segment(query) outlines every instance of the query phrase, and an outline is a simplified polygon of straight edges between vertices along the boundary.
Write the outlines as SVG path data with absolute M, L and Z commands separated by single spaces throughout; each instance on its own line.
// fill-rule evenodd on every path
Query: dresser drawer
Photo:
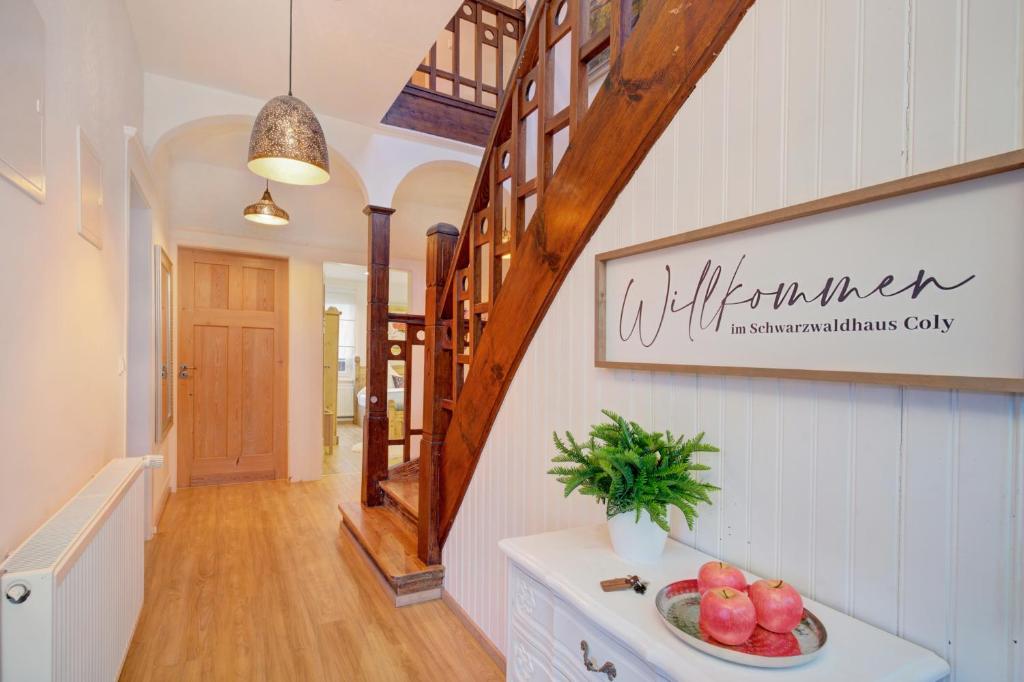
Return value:
M 508 602 L 511 621 L 519 625 L 528 633 L 541 641 L 549 641 L 553 625 L 553 599 L 549 591 L 542 585 L 516 566 L 510 566 Z
M 591 663 L 596 669 L 608 662 L 615 667 L 614 682 L 653 682 L 659 678 L 654 670 L 645 662 L 597 626 L 580 615 L 576 609 L 558 600 L 554 612 L 554 633 L 555 637 L 554 656 L 554 666 L 574 682 L 609 682 L 608 674 L 586 670 L 581 643 L 586 642 Z
M 506 677 L 511 682 L 549 682 L 554 679 L 558 679 L 558 675 L 554 674 L 551 668 L 550 660 L 543 654 L 520 632 L 518 627 L 513 626 L 509 633 L 509 647 L 507 655 L 507 664 Z

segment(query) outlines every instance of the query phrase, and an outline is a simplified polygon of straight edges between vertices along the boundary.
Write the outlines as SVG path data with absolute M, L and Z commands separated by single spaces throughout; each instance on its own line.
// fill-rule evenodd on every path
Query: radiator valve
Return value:
M 144 466 L 147 468 L 162 468 L 164 463 L 164 457 L 161 455 L 145 455 L 144 458 Z
M 7 590 L 5 594 L 6 599 L 11 603 L 15 605 L 21 604 L 27 600 L 31 593 L 31 591 L 29 587 L 23 583 L 18 582 L 11 585 Z

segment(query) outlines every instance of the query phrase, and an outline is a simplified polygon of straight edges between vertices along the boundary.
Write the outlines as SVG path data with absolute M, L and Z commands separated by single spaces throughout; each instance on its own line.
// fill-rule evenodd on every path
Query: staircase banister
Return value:
M 522 77 L 525 64 L 536 58 L 539 41 L 539 29 L 551 0 L 539 0 L 528 23 L 517 54 L 516 60 L 498 106 L 494 125 L 491 131 L 471 194 L 455 251 L 456 257 L 446 277 L 443 292 L 446 309 L 450 304 L 452 289 L 460 264 L 459 257 L 465 250 L 475 212 L 480 208 L 478 204 L 488 177 L 490 163 L 497 150 L 496 140 L 504 126 L 511 124 L 513 98 L 509 95 L 517 95 L 518 89 L 514 86 Z
M 515 18 L 525 20 L 525 11 L 521 8 L 510 7 L 494 0 L 474 0 L 479 5 L 484 6 L 494 11 L 498 14 L 503 14 Z
M 422 326 L 424 322 L 424 315 L 418 314 L 402 313 L 388 312 L 388 322 Z
M 493 301 L 488 326 L 473 353 L 473 368 L 463 384 L 445 438 L 441 461 L 439 542 L 443 545 L 465 495 L 488 434 L 526 348 L 572 266 L 622 190 L 727 41 L 754 0 L 649 0 L 631 35 L 611 63 L 609 74 L 579 126 L 529 223 L 498 297 Z M 471 205 L 458 249 L 469 232 L 474 210 Z M 530 25 L 545 15 L 544 2 L 539 4 Z M 474 200 L 486 171 L 487 155 L 474 191 Z M 444 290 L 451 293 L 455 274 L 453 268 Z M 520 51 L 525 55 L 528 40 Z

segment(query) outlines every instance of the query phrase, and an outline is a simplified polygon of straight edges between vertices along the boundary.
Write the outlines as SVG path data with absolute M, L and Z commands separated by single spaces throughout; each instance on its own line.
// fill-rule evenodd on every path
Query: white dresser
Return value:
M 947 663 L 932 652 L 808 599 L 804 604 L 818 616 L 828 631 L 829 641 L 819 658 L 804 666 L 773 670 L 748 667 L 722 661 L 690 648 L 666 629 L 653 604 L 659 588 L 676 580 L 695 577 L 700 566 L 713 558 L 670 539 L 662 560 L 654 566 L 633 565 L 622 560 L 612 551 L 604 523 L 599 525 L 504 540 L 499 545 L 509 559 L 508 584 L 509 641 L 506 650 L 508 680 L 515 681 L 627 682 L 651 680 L 754 682 L 782 680 L 798 682 L 867 681 L 915 682 L 940 680 L 950 672 Z M 599 586 L 600 580 L 636 573 L 650 583 L 645 596 L 629 591 L 604 593 Z M 585 641 L 593 668 L 600 669 L 606 662 L 614 666 L 614 674 L 586 669 L 581 645 Z

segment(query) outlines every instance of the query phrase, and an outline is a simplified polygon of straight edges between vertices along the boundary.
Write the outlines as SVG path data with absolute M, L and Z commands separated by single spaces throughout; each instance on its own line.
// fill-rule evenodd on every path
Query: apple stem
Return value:
M 784 583 L 784 581 L 780 579 L 772 586 L 775 588 L 780 588 Z

